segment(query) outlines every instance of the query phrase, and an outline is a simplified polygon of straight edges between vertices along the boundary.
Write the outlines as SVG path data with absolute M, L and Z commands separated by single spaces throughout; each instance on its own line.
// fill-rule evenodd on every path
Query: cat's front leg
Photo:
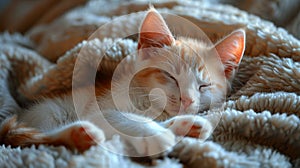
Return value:
M 206 119 L 202 117 L 195 115 L 183 115 L 179 116 L 176 116 L 169 119 L 163 122 L 161 122 L 161 125 L 173 131 L 174 133 L 175 134 L 179 136 L 185 136 L 197 138 L 205 140 L 206 139 L 211 135 L 213 128 L 210 122 Z
M 88 121 L 78 121 L 65 126 L 55 130 L 46 134 L 46 139 L 44 139 L 50 143 L 48 144 L 59 145 L 64 145 L 73 150 L 77 150 L 81 152 L 87 150 L 92 146 L 94 146 L 100 143 L 104 142 L 105 138 L 103 131 L 92 123 Z
M 157 156 L 169 152 L 173 147 L 176 143 L 175 137 L 174 133 L 170 130 L 163 127 L 156 122 L 149 118 L 131 113 L 122 112 L 114 110 L 110 110 L 107 112 L 103 112 L 105 117 L 108 122 L 110 126 L 104 125 L 105 122 L 97 122 L 100 124 L 99 127 L 103 128 L 104 131 L 109 131 L 104 133 L 110 137 L 109 133 L 119 134 L 122 138 L 134 147 L 135 151 L 130 151 L 129 155 L 133 155 L 141 157 L 150 156 Z
M 135 149 L 139 157 L 142 156 L 142 157 L 147 156 L 155 157 L 171 151 L 172 148 L 175 144 L 175 137 L 173 133 L 169 130 L 163 130 L 165 131 L 155 133 L 151 133 L 147 130 L 142 134 L 138 135 L 135 137 L 126 138 L 131 144 Z
M 20 146 L 23 147 L 34 145 L 46 144 L 51 145 L 64 145 L 69 148 L 74 150 L 75 149 L 82 152 L 99 143 L 104 142 L 105 138 L 103 131 L 90 122 L 86 121 L 78 121 L 67 125 L 63 127 L 59 127 L 51 131 L 43 132 L 37 129 L 32 127 L 28 127 L 23 123 L 17 122 L 17 117 L 15 116 L 5 120 L 0 127 L 0 144 L 10 145 L 14 147 Z

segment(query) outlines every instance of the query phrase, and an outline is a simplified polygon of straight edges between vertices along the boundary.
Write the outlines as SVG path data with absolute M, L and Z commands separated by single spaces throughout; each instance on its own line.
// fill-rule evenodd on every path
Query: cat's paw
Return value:
M 105 136 L 103 132 L 103 131 L 93 124 L 89 122 L 83 122 L 77 122 L 60 131 L 60 135 L 58 135 L 62 137 L 57 140 L 63 140 L 65 145 L 72 149 L 76 149 L 81 152 L 87 150 L 92 146 L 94 146 L 104 141 L 105 140 Z
M 131 143 L 134 147 L 139 157 L 145 157 L 147 156 L 154 157 L 170 152 L 173 147 L 176 143 L 175 138 L 175 136 L 173 132 L 167 129 L 163 129 L 165 130 L 155 133 L 157 134 L 151 135 L 147 135 L 147 133 L 144 135 L 140 137 L 131 137 L 130 140 Z
M 172 118 L 168 120 L 164 123 L 165 127 L 169 128 L 171 130 L 177 135 L 181 136 L 185 136 L 197 138 L 205 140 L 206 139 L 211 135 L 213 129 L 211 123 L 206 119 L 202 117 L 194 115 L 184 115 L 180 116 L 177 116 Z

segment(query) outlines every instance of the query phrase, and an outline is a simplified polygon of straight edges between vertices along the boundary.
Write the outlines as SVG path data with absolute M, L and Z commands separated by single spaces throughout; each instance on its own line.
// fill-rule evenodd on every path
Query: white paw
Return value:
M 212 126 L 210 122 L 204 118 L 196 115 L 183 115 L 181 116 L 177 116 L 170 119 L 165 122 L 164 123 L 165 126 L 171 130 L 177 135 L 181 136 L 185 136 L 197 138 L 205 140 L 206 139 L 211 135 L 212 131 Z
M 135 149 L 139 157 L 144 157 L 149 156 L 153 157 L 166 153 L 170 152 L 174 145 L 176 144 L 175 137 L 174 133 L 167 129 L 163 129 L 163 130 L 158 132 L 153 135 L 146 135 L 148 134 L 138 137 L 130 137 L 130 139 L 128 139 Z
M 77 149 L 78 151 L 82 152 L 88 149 L 92 146 L 94 146 L 104 141 L 105 140 L 105 136 L 102 130 L 97 127 L 93 124 L 89 122 L 81 121 L 83 122 L 77 122 L 70 125 L 60 131 L 59 136 L 63 136 L 59 139 L 62 140 L 69 148 L 73 149 Z

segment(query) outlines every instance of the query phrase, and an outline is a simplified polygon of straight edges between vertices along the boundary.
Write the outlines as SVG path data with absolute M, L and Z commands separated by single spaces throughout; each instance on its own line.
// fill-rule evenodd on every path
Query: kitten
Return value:
M 119 71 L 113 78 L 110 84 L 99 84 L 95 89 L 97 100 L 93 101 L 94 97 L 93 88 L 88 87 L 75 90 L 72 95 L 43 100 L 15 117 L 6 120 L 2 125 L 0 132 L 0 142 L 12 146 L 25 146 L 36 144 L 64 145 L 69 148 L 83 152 L 92 146 L 111 138 L 114 134 L 118 134 L 135 148 L 138 156 L 154 155 L 170 149 L 175 143 L 175 135 L 205 139 L 210 136 L 213 128 L 209 121 L 195 114 L 209 109 L 212 102 L 222 102 L 232 79 L 243 55 L 245 44 L 245 33 L 242 29 L 235 31 L 220 41 L 214 47 L 194 39 L 183 37 L 174 38 L 162 17 L 155 9 L 151 8 L 148 12 L 141 26 L 140 31 L 137 54 L 133 56 L 134 60 L 128 62 L 124 67 L 127 71 Z M 127 76 L 133 76 L 135 71 L 139 71 L 130 82 Z M 129 96 L 124 90 L 127 86 L 130 83 Z M 215 63 L 217 59 L 221 60 L 222 66 Z M 143 66 L 150 67 L 142 70 L 138 70 Z M 164 70 L 153 67 L 155 66 L 163 67 Z M 223 73 L 225 81 L 220 79 Z M 157 88 L 164 90 L 163 94 Z M 75 99 L 76 110 L 73 103 Z

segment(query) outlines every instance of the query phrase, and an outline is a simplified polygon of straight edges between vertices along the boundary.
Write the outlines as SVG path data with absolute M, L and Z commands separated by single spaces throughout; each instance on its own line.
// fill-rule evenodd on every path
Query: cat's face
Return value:
M 231 80 L 244 52 L 245 34 L 242 30 L 236 31 L 226 37 L 214 46 L 209 46 L 200 41 L 188 38 L 180 37 L 175 40 L 161 16 L 154 10 L 154 9 L 150 9 L 141 27 L 138 47 L 139 51 L 137 63 L 147 67 L 153 68 L 147 68 L 137 74 L 137 80 L 140 86 L 151 90 L 155 88 L 159 88 L 163 90 L 167 98 L 164 110 L 168 115 L 172 116 L 180 114 L 191 114 L 203 111 L 208 110 L 212 103 L 222 102 L 228 88 L 227 81 Z M 157 106 L 163 101 L 158 98 L 153 101 Z M 209 58 L 218 58 L 222 66 L 216 66 L 216 59 Z

